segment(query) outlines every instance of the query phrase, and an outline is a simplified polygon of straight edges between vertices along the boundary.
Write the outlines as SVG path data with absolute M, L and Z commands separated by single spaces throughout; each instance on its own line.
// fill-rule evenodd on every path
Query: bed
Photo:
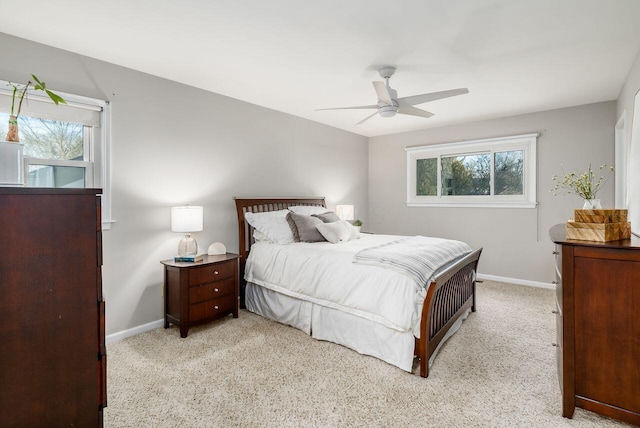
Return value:
M 375 266 L 353 265 L 354 276 L 345 276 L 343 288 L 350 299 L 357 288 L 366 289 L 369 294 L 365 300 L 378 299 L 387 312 L 370 315 L 364 307 L 347 308 L 324 296 L 301 290 L 307 277 L 296 274 L 300 272 L 320 272 L 313 279 L 327 275 L 327 269 L 320 265 L 320 260 L 342 260 L 370 246 L 378 246 L 399 237 L 363 234 L 360 239 L 338 244 L 297 242 L 293 245 L 267 244 L 254 238 L 254 229 L 246 219 L 247 213 L 276 213 L 293 206 L 326 207 L 324 198 L 236 198 L 235 202 L 239 229 L 240 275 L 244 282 L 241 288 L 241 302 L 248 310 L 276 321 L 301 329 L 315 338 L 341 344 L 362 354 L 374 356 L 407 371 L 412 371 L 414 357 L 419 358 L 419 375 L 427 378 L 430 366 L 439 348 L 460 326 L 463 320 L 476 309 L 475 279 L 477 266 L 482 249 L 472 250 L 440 267 L 409 304 L 411 296 L 401 285 L 408 280 L 405 275 Z M 397 294 L 403 295 L 407 314 L 397 316 L 385 304 L 394 300 L 403 301 Z M 274 271 L 293 286 L 285 288 L 259 273 L 266 270 Z M 380 285 L 388 280 L 397 285 L 397 292 Z M 361 284 L 360 277 L 370 271 L 366 285 Z M 333 259 L 337 253 L 344 253 L 341 259 Z M 381 296 L 374 293 L 394 293 Z

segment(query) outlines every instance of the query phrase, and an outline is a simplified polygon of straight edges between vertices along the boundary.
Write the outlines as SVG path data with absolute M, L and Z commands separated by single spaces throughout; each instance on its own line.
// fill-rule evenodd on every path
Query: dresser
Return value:
M 230 253 L 219 255 L 207 255 L 202 262 L 189 263 L 175 262 L 171 260 L 166 260 L 161 262 L 164 266 L 165 328 L 169 328 L 171 323 L 179 327 L 181 338 L 187 337 L 189 328 L 194 325 L 208 322 L 226 315 L 232 314 L 234 318 L 238 318 L 239 302 L 239 255 Z
M 550 238 L 555 243 L 556 273 L 556 306 L 553 311 L 557 320 L 557 332 L 556 349 L 558 373 L 562 395 L 562 415 L 571 419 L 576 406 L 640 426 L 640 238 L 634 236 L 630 239 L 607 242 L 583 241 L 566 239 L 564 223 L 550 229 Z
M 102 297 L 101 265 L 102 255 L 100 189 L 0 188 L 0 314 L 2 321 L 0 332 L 0 426 L 55 427 L 69 426 L 101 427 L 103 419 L 102 410 L 106 405 L 105 306 Z

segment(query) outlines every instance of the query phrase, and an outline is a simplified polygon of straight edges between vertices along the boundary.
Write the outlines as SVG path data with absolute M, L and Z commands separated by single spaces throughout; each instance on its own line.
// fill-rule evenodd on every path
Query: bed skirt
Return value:
M 246 309 L 261 316 L 299 329 L 319 340 L 325 340 L 345 346 L 361 354 L 375 357 L 408 372 L 413 372 L 415 339 L 411 331 L 401 332 L 372 321 L 344 312 L 281 294 L 252 283 L 247 283 L 245 294 Z M 428 361 L 430 367 L 440 348 L 460 327 L 470 311 L 459 318 Z

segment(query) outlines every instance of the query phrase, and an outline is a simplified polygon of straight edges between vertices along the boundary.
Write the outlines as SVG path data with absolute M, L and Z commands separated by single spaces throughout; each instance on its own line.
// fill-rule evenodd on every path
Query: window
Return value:
M 536 206 L 536 145 L 538 133 L 517 136 L 407 148 L 407 206 L 477 206 L 531 208 Z
M 110 228 L 110 202 L 108 144 L 109 103 L 103 101 L 54 91 L 64 98 L 67 104 L 55 106 L 47 97 L 31 91 L 23 104 L 21 114 L 18 118 L 20 141 L 23 145 L 24 159 L 24 184 L 30 187 L 102 188 L 102 203 L 103 229 Z M 11 92 L 7 83 L 0 81 L 0 138 L 6 136 L 9 113 Z

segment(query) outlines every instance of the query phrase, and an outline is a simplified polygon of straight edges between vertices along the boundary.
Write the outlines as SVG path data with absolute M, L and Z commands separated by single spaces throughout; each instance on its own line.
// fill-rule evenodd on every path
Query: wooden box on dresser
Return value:
M 100 189 L 87 189 L 0 188 L 0 317 L 2 324 L 0 331 L 0 426 L 55 427 L 68 426 L 101 427 L 103 419 L 102 410 L 106 405 L 106 373 L 105 320 L 101 275 L 102 255 Z
M 214 320 L 231 313 L 234 318 L 238 318 L 239 302 L 239 255 L 230 253 L 218 255 L 207 255 L 202 262 L 190 263 L 175 262 L 171 260 L 160 261 L 164 266 L 165 289 L 164 293 L 165 301 L 165 328 L 169 328 L 171 322 L 179 327 L 181 338 L 187 337 L 189 328 L 194 325 Z
M 562 406 L 563 416 L 571 418 L 576 406 L 640 426 L 640 238 L 634 236 L 630 239 L 607 242 L 572 240 L 566 238 L 564 223 L 550 229 L 550 238 L 556 245 L 554 253 L 556 257 L 556 283 L 557 350 L 558 374 L 563 401 Z

